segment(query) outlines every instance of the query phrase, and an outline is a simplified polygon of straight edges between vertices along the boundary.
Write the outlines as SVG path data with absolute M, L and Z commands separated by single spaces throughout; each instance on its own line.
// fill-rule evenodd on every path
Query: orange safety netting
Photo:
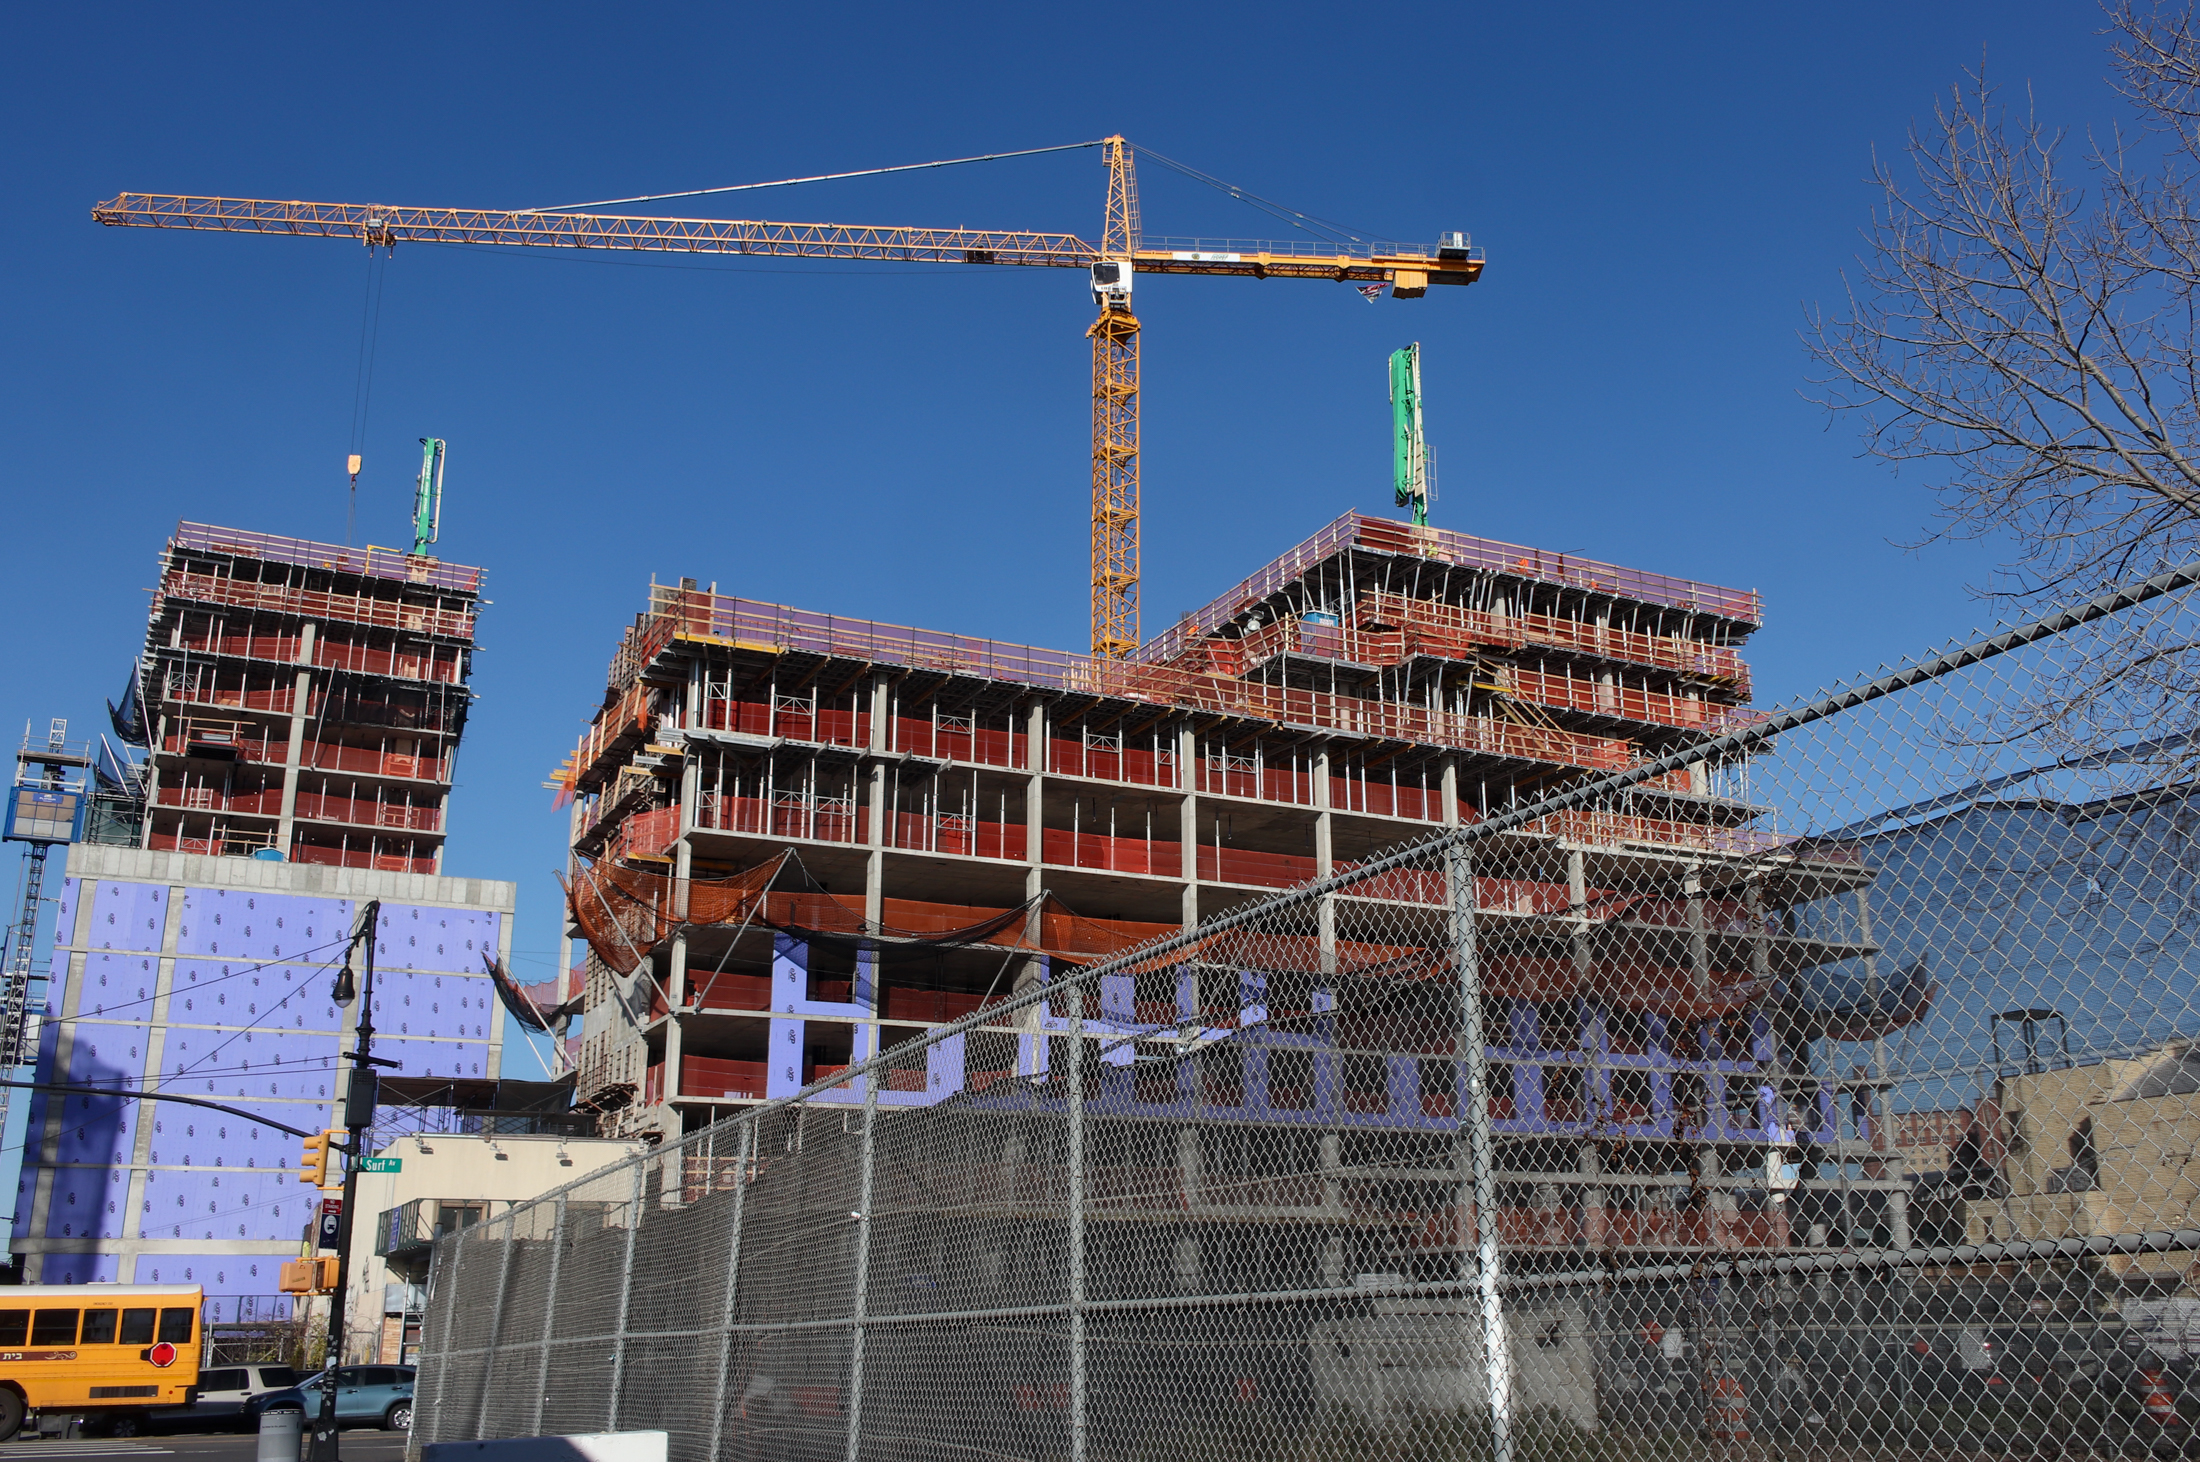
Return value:
M 786 859 L 775 859 L 723 880 L 679 879 L 604 862 L 579 870 L 566 886 L 569 908 L 581 932 L 603 963 L 622 974 L 631 973 L 655 946 L 683 926 L 736 925 L 747 922 L 813 935 L 902 944 L 981 944 L 1073 957 L 1110 956 L 1177 929 L 1175 925 L 1089 918 L 1075 913 L 1050 896 L 1040 905 L 1036 940 L 1031 935 L 1028 905 L 1004 909 L 887 898 L 878 925 L 865 922 L 861 901 L 843 898 L 814 887 L 772 888 Z M 783 882 L 808 883 L 798 864 Z

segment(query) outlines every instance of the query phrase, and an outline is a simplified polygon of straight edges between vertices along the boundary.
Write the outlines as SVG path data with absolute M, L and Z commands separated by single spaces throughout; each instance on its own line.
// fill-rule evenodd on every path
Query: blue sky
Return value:
M 1419 339 L 1446 527 L 1766 591 L 1769 625 L 1750 652 L 1769 702 L 1964 631 L 1994 613 L 1965 593 L 1999 556 L 1991 544 L 1900 550 L 1930 523 L 1929 484 L 1858 459 L 1855 433 L 1804 401 L 1803 309 L 1837 298 L 1871 202 L 1869 160 L 1980 59 L 2050 117 L 2081 129 L 2112 118 L 2097 11 L 2081 3 L 1834 6 L 1331 7 L 1213 5 L 1160 12 L 1087 7 L 64 6 L 12 9 L 0 55 L 10 225 L 0 232 L 0 405 L 13 550 L 0 586 L 0 728 L 61 715 L 92 728 L 138 645 L 156 548 L 179 517 L 340 540 L 367 263 L 352 243 L 99 229 L 88 207 L 121 190 L 498 207 L 535 206 L 1043 146 L 1115 133 L 1291 206 L 1407 240 L 1467 229 L 1490 259 L 1480 286 L 1370 306 L 1340 285 L 1200 279 L 1143 280 L 1146 620 L 1158 627 L 1348 508 L 1389 512 L 1385 355 Z M 406 246 L 388 265 L 360 484 L 361 539 L 403 543 L 419 435 L 450 441 L 443 553 L 488 568 L 490 593 L 446 867 L 521 884 L 520 974 L 555 970 L 562 824 L 541 787 L 595 707 L 608 654 L 651 580 L 690 575 L 746 596 L 1075 650 L 1085 639 L 1089 298 L 1070 271 L 713 260 Z M 1096 152 L 750 194 L 720 216 L 1099 231 L 1105 188 Z M 1273 236 L 1270 220 L 1152 165 L 1141 170 L 1148 233 Z

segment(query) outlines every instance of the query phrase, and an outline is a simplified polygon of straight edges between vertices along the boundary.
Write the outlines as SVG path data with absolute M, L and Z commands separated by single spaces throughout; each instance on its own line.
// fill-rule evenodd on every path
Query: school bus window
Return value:
M 153 1341 L 155 1331 L 156 1311 L 152 1308 L 132 1308 L 123 1310 L 118 1342 L 127 1345 L 150 1345 Z
M 81 1336 L 81 1344 L 111 1344 L 115 1342 L 117 1323 L 117 1311 L 110 1309 L 93 1309 L 85 1312 Z
M 187 1308 L 163 1308 L 160 1312 L 159 1339 L 164 1342 L 179 1344 L 190 1343 L 193 1331 L 194 1310 Z
M 65 1346 L 76 1344 L 79 1312 L 74 1309 L 37 1309 L 34 1313 L 29 1344 L 34 1347 Z
M 0 1309 L 0 1348 L 19 1348 L 24 1345 L 30 1320 L 30 1311 L 26 1309 Z

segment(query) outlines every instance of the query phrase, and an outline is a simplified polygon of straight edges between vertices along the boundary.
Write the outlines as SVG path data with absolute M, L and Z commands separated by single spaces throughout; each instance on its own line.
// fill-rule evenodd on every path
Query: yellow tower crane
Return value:
M 1101 141 L 1110 177 L 1104 225 L 1098 245 L 1070 234 L 630 216 L 578 211 L 502 211 L 125 193 L 93 207 L 93 219 L 109 226 L 221 231 L 351 239 L 373 248 L 421 242 L 1075 268 L 1088 271 L 1099 315 L 1087 333 L 1093 349 L 1091 648 L 1098 658 L 1123 659 L 1139 646 L 1139 322 L 1132 308 L 1132 287 L 1138 274 L 1181 274 L 1328 280 L 1387 289 L 1394 298 L 1421 298 L 1431 285 L 1471 285 L 1483 271 L 1482 259 L 1463 234 L 1444 234 L 1430 247 L 1304 241 L 1220 245 L 1142 238 L 1132 146 L 1118 135 Z

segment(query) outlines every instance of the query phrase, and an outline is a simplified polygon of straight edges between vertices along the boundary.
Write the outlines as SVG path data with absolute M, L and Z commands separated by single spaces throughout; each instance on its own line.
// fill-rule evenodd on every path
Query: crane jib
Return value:
M 106 226 L 174 228 L 341 238 L 387 245 L 410 242 L 741 254 L 1085 269 L 1102 257 L 1097 246 L 1074 235 L 1014 231 L 453 209 L 241 199 L 185 195 L 123 194 L 93 207 L 93 219 Z M 1481 259 L 1445 259 L 1369 252 L 1301 253 L 1280 246 L 1226 251 L 1133 249 L 1132 258 L 1140 272 L 1341 280 L 1354 283 L 1389 282 L 1399 270 L 1425 273 L 1428 283 L 1471 284 L 1482 271 Z

